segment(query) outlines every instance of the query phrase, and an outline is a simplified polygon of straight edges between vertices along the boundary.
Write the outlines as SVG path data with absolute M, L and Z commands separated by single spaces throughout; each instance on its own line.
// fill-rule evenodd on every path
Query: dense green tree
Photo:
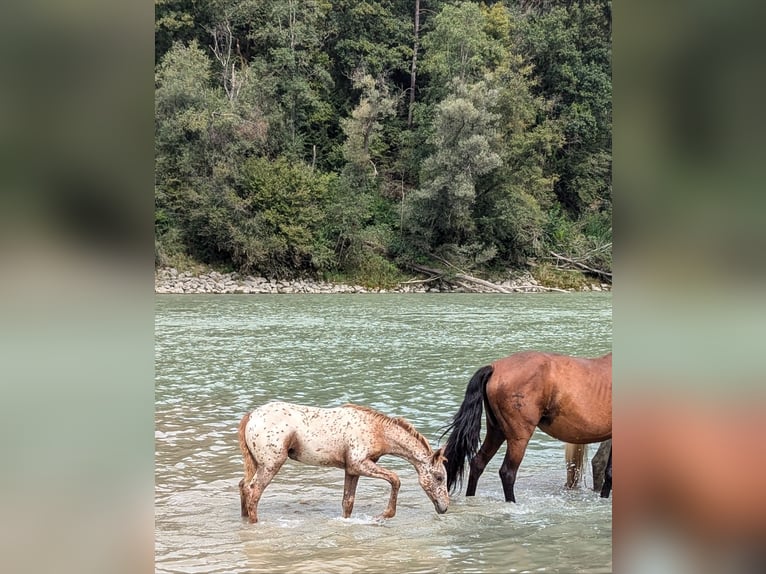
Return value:
M 315 162 L 318 153 L 323 163 L 330 148 L 328 129 L 334 116 L 330 96 L 333 85 L 328 54 L 324 49 L 327 38 L 328 15 L 333 5 L 323 0 L 265 0 L 251 5 L 248 17 L 253 22 L 247 35 L 253 44 L 253 63 L 264 72 L 274 92 L 282 114 L 271 123 L 272 137 L 281 147 L 281 152 L 292 158 Z
M 475 228 L 474 207 L 478 180 L 499 167 L 502 163 L 497 150 L 497 135 L 493 125 L 497 118 L 489 110 L 497 93 L 487 89 L 485 83 L 478 83 L 469 87 L 458 85 L 455 93 L 437 105 L 433 134 L 429 142 L 435 151 L 423 163 L 420 188 L 410 195 L 408 207 L 407 225 L 413 242 L 429 252 L 438 248 L 449 250 L 471 243 L 474 238 Z
M 434 41 L 434 37 L 442 36 L 463 41 L 465 45 L 481 46 L 480 52 L 486 55 L 474 68 L 464 67 L 463 77 L 483 77 L 468 86 L 460 84 L 460 74 L 451 81 L 455 91 L 435 107 L 434 132 L 428 141 L 436 149 L 423 163 L 420 189 L 412 195 L 409 207 L 411 238 L 414 244 L 424 245 L 432 252 L 441 251 L 462 259 L 463 265 L 480 264 L 504 265 L 525 263 L 527 256 L 540 254 L 545 239 L 546 211 L 554 201 L 553 188 L 556 178 L 550 162 L 563 141 L 558 124 L 545 118 L 552 105 L 544 97 L 534 94 L 535 82 L 531 67 L 521 56 L 514 32 L 519 20 L 501 3 L 481 9 L 472 4 L 464 3 L 443 11 L 453 17 L 437 20 L 437 27 L 428 35 L 426 44 L 434 43 L 434 50 L 426 60 L 430 70 L 441 69 L 442 79 L 472 60 L 461 56 L 467 51 L 455 48 L 450 42 Z
M 372 1 L 339 0 L 332 2 L 333 8 L 330 17 L 332 34 L 327 42 L 328 52 L 334 63 L 336 81 L 350 80 L 354 70 L 363 69 L 374 77 L 408 73 L 412 46 L 412 15 L 407 2 L 393 0 Z
M 333 177 L 318 173 L 305 164 L 282 157 L 272 162 L 264 158 L 249 159 L 243 167 L 236 207 L 229 222 L 232 257 L 239 268 L 249 271 L 256 271 L 272 276 L 287 276 L 320 270 L 327 266 L 332 259 L 330 248 L 322 240 L 319 232 L 324 218 L 323 207 Z
M 380 77 L 376 80 L 369 75 L 358 72 L 354 78 L 354 86 L 361 91 L 360 101 L 349 117 L 341 121 L 346 139 L 343 145 L 343 153 L 346 163 L 334 188 L 327 206 L 327 233 L 333 240 L 339 268 L 354 276 L 354 270 L 363 269 L 379 272 L 390 266 L 383 257 L 388 253 L 394 232 L 391 219 L 392 203 L 380 194 L 381 178 L 377 165 L 384 161 L 388 147 L 380 134 L 383 120 L 394 115 L 397 101 L 389 93 L 387 85 Z
M 520 33 L 521 39 L 527 53 L 535 65 L 535 72 L 540 79 L 539 92 L 556 103 L 550 114 L 561 121 L 565 142 L 556 158 L 556 168 L 559 176 L 555 189 L 558 199 L 571 214 L 577 216 L 592 210 L 608 209 L 611 201 L 611 0 L 591 0 L 582 2 L 554 2 L 546 3 L 524 20 Z
M 382 126 L 382 121 L 395 115 L 396 99 L 389 94 L 388 86 L 381 77 L 377 80 L 368 74 L 359 71 L 355 74 L 354 87 L 362 91 L 362 95 L 359 104 L 354 108 L 349 118 L 344 118 L 340 120 L 346 139 L 344 146 L 344 158 L 357 169 L 363 171 L 372 170 L 373 175 L 377 175 L 376 160 L 381 153 L 385 152 L 386 146 L 380 137 Z
M 340 273 L 360 281 L 392 282 L 397 258 L 441 256 L 466 267 L 501 268 L 548 256 L 551 251 L 588 258 L 606 270 L 611 267 L 611 8 L 609 0 L 545 0 L 514 3 L 428 0 L 363 0 L 155 0 L 156 108 L 156 245 L 159 264 L 182 256 L 275 276 L 305 273 Z
M 166 54 L 157 70 L 155 95 L 156 201 L 157 232 L 167 251 L 187 250 L 203 260 L 227 259 L 228 253 L 215 238 L 215 232 L 206 226 L 205 210 L 209 208 L 220 211 L 226 204 L 226 199 L 245 159 L 262 151 L 269 126 L 261 107 L 268 105 L 259 92 L 253 89 L 251 70 L 243 67 L 240 71 L 237 97 L 232 99 L 223 88 L 221 75 L 214 74 L 212 61 L 195 41 L 188 46 L 176 43 Z
M 528 257 L 541 255 L 545 241 L 546 213 L 555 202 L 553 188 L 558 176 L 554 170 L 553 159 L 563 143 L 560 123 L 549 117 L 553 102 L 536 93 L 537 82 L 531 65 L 522 57 L 516 32 L 521 24 L 521 15 L 512 13 L 500 2 L 483 11 L 485 18 L 485 32 L 501 44 L 495 68 L 486 74 L 485 81 L 498 93 L 492 110 L 498 119 L 496 126 L 499 134 L 502 167 L 486 179 L 477 204 L 476 215 L 481 241 L 486 245 L 492 245 L 496 254 L 495 264 L 524 264 Z
M 553 165 L 557 178 L 554 188 L 557 201 L 547 210 L 546 243 L 550 250 L 587 261 L 595 268 L 611 270 L 611 165 L 612 98 L 611 81 L 611 0 L 590 0 L 579 2 L 551 1 L 537 3 L 519 28 L 519 38 L 525 53 L 533 63 L 539 83 L 536 91 L 554 103 L 547 116 L 560 125 L 564 143 L 554 155 Z
M 154 0 L 155 10 L 155 63 L 160 62 L 174 43 L 188 44 L 195 39 L 198 43 L 207 41 L 207 29 L 215 20 L 211 0 Z
M 210 126 L 210 109 L 217 107 L 217 99 L 211 84 L 211 62 L 196 43 L 192 42 L 189 47 L 177 44 L 167 52 L 156 72 L 155 107 L 155 181 L 156 229 L 160 259 L 171 251 L 183 251 L 189 248 L 192 233 L 188 226 L 188 195 L 195 193 L 196 182 L 211 173 L 211 166 L 204 151 Z
M 429 84 L 427 91 L 431 102 L 440 101 L 445 95 L 453 91 L 455 85 L 466 85 L 482 79 L 486 71 L 494 67 L 502 55 L 502 47 L 497 40 L 487 33 L 485 17 L 478 3 L 464 1 L 456 4 L 447 4 L 434 18 L 430 30 L 422 38 L 423 55 L 421 69 L 426 76 Z

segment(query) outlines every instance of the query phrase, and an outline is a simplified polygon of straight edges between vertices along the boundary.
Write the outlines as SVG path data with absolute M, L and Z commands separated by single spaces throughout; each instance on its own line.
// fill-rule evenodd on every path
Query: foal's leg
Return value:
M 241 502 L 241 517 L 248 517 L 247 504 L 248 496 L 250 489 L 247 484 L 253 479 L 258 467 L 256 460 L 248 450 L 245 455 L 244 464 L 245 475 L 239 482 L 239 487 Z
M 254 523 L 258 523 L 257 512 L 257 505 L 265 489 L 277 473 L 287 458 L 287 450 L 285 449 L 277 458 L 258 465 L 256 472 L 249 484 L 244 488 L 249 489 L 246 505 L 249 522 Z
M 395 516 L 398 493 L 400 486 L 400 479 L 395 473 L 381 467 L 371 460 L 367 459 L 358 465 L 358 473 L 363 476 L 378 478 L 385 480 L 391 484 L 391 495 L 387 506 L 383 513 L 376 518 L 390 518 Z
M 504 436 L 497 426 L 489 424 L 488 422 L 486 436 L 479 450 L 470 462 L 466 496 L 474 496 L 476 491 L 478 481 L 488 463 L 497 452 L 504 440 Z
M 604 483 L 601 491 L 600 498 L 608 498 L 612 488 L 612 449 L 610 448 L 609 454 L 604 475 Z
M 346 470 L 344 486 L 344 491 L 342 504 L 343 512 L 343 518 L 347 518 L 351 515 L 355 499 L 355 493 L 359 478 L 359 474 L 350 474 L 348 470 Z
M 241 513 L 242 517 L 248 517 L 247 506 L 247 497 L 245 484 L 245 480 L 244 478 L 239 481 L 239 488 L 241 500 Z

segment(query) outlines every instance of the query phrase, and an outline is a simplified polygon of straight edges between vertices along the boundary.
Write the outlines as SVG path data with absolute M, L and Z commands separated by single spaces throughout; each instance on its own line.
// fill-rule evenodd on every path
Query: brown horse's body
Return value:
M 478 480 L 488 462 L 506 441 L 507 449 L 500 473 L 506 500 L 515 502 L 513 487 L 518 469 L 529 441 L 536 427 L 557 439 L 571 444 L 586 444 L 611 439 L 612 427 L 612 353 L 596 359 L 572 357 L 558 354 L 537 352 L 521 352 L 499 360 L 478 370 L 469 383 L 464 401 L 448 430 L 453 430 L 444 449 L 447 458 L 448 486 L 452 488 L 461 482 L 465 459 L 470 457 L 470 468 L 466 496 L 474 496 Z M 486 436 L 477 452 L 481 424 L 482 403 L 486 405 Z M 607 478 L 611 490 L 611 464 Z

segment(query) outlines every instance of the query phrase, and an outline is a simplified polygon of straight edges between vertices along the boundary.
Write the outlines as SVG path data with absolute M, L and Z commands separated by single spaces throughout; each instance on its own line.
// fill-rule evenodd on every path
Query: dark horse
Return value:
M 612 353 L 593 359 L 538 352 L 520 352 L 494 362 L 477 370 L 468 384 L 463 402 L 444 434 L 451 431 L 445 447 L 447 482 L 450 492 L 461 485 L 466 460 L 471 459 L 466 496 L 475 496 L 478 479 L 505 439 L 507 451 L 499 472 L 506 501 L 515 502 L 514 483 L 529 440 L 537 427 L 552 437 L 568 443 L 584 444 L 604 441 L 612 437 Z M 607 498 L 611 489 L 611 454 L 610 450 L 601 497 Z M 486 436 L 478 451 L 483 403 L 486 407 Z

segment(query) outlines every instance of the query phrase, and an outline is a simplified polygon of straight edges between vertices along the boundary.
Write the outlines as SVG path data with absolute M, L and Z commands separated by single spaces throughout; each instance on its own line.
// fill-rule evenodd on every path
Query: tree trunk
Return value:
M 408 128 L 412 128 L 413 110 L 415 101 L 416 75 L 417 57 L 419 46 L 419 26 L 420 0 L 415 0 L 414 29 L 413 58 L 412 56 L 411 72 L 410 95 L 409 101 L 408 118 L 407 122 Z
M 556 253 L 550 250 L 551 255 L 552 255 L 559 260 L 563 261 L 580 269 L 590 273 L 604 278 L 610 282 L 612 281 L 612 273 L 602 270 L 591 267 L 583 263 L 564 256 Z

